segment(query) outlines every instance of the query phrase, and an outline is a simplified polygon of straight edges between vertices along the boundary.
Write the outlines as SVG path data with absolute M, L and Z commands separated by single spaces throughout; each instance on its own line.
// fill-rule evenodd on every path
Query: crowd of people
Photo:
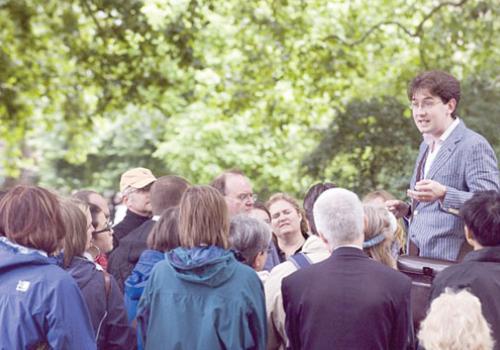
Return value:
M 415 122 L 425 137 L 408 194 L 412 202 L 406 203 L 379 189 L 362 197 L 331 182 L 313 184 L 304 195 L 302 203 L 287 193 L 274 193 L 265 203 L 258 201 L 249 178 L 241 170 L 226 170 L 207 185 L 194 185 L 181 176 L 168 175 L 157 178 L 148 168 L 133 168 L 122 174 L 119 186 L 125 213 L 119 222 L 112 223 L 114 210 L 100 193 L 90 190 L 78 190 L 66 197 L 52 190 L 32 185 L 19 185 L 0 193 L 0 349 L 427 349 L 500 349 L 500 202 L 498 165 L 485 140 L 465 127 L 454 115 L 458 101 L 454 78 L 442 72 L 424 72 L 410 83 L 409 94 Z M 397 268 L 398 257 L 405 254 L 457 262 L 437 275 L 432 285 L 428 315 L 416 330 L 412 315 L 412 280 Z

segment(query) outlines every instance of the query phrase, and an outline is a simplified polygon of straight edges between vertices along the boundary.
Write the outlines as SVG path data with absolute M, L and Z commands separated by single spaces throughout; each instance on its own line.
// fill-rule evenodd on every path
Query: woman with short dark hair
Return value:
M 225 200 L 217 190 L 208 186 L 193 186 L 184 193 L 180 203 L 179 226 L 181 247 L 175 249 L 166 254 L 166 259 L 155 266 L 139 303 L 138 314 L 138 321 L 141 332 L 146 335 L 145 342 L 145 349 L 264 349 L 266 342 L 265 304 L 262 285 L 256 273 L 249 267 L 238 262 L 228 247 L 229 218 Z
M 0 201 L 0 323 L 2 327 L 0 333 L 0 349 L 33 349 L 37 348 L 68 349 L 96 349 L 94 333 L 85 303 L 75 282 L 67 273 L 49 261 L 48 256 L 54 254 L 60 245 L 65 233 L 59 202 L 56 196 L 44 188 L 33 186 L 16 186 L 6 193 Z

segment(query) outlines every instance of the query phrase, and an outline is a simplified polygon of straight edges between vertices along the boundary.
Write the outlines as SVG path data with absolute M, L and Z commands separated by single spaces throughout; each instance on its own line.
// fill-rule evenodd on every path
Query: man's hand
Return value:
M 416 183 L 415 190 L 407 190 L 407 195 L 413 199 L 422 202 L 433 202 L 437 200 L 443 200 L 446 194 L 446 186 L 444 186 L 438 182 L 429 179 L 425 179 Z
M 400 200 L 389 200 L 385 202 L 385 204 L 386 208 L 395 215 L 398 219 L 400 218 L 408 215 L 410 206 L 406 203 Z

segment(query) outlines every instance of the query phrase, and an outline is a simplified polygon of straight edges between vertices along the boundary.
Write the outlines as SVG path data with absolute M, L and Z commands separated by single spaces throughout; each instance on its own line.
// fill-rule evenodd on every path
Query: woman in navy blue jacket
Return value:
M 15 186 L 0 200 L 0 349 L 33 349 L 37 348 L 66 349 L 96 349 L 93 330 L 86 307 L 78 287 L 69 274 L 50 262 L 48 256 L 56 251 L 64 234 L 64 227 L 61 216 L 59 203 L 55 195 L 40 187 L 28 186 Z
M 91 257 L 86 256 L 85 249 L 89 247 L 93 231 L 90 213 L 87 205 L 74 199 L 61 199 L 62 205 L 62 216 L 67 232 L 63 245 L 63 266 L 77 282 L 89 311 L 93 327 L 95 331 L 98 349 L 135 349 L 135 330 L 128 325 L 123 298 L 114 278 L 106 272 L 97 264 L 93 262 Z

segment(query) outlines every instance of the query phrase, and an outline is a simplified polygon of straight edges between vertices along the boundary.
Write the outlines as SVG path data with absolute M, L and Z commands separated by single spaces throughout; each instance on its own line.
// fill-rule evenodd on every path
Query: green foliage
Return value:
M 447 69 L 464 81 L 463 115 L 467 123 L 484 133 L 499 149 L 497 112 L 498 74 L 492 67 L 500 67 L 499 23 L 500 9 L 496 0 L 417 1 L 389 0 L 375 2 L 363 0 L 339 2 L 320 1 L 164 0 L 0 0 L 0 132 L 4 175 L 19 178 L 30 176 L 41 184 L 65 190 L 77 187 L 93 187 L 99 190 L 116 189 L 120 171 L 140 165 L 152 167 L 157 175 L 176 172 L 196 183 L 206 183 L 224 168 L 238 167 L 247 173 L 262 196 L 278 190 L 300 195 L 312 182 L 325 177 L 361 192 L 378 186 L 398 192 L 410 176 L 418 135 L 404 107 L 406 83 L 420 70 L 432 68 Z
M 353 100 L 346 107 L 345 111 L 338 114 L 335 119 L 322 134 L 321 141 L 314 151 L 303 160 L 306 172 L 316 177 L 320 176 L 333 179 L 340 186 L 351 188 L 358 193 L 365 193 L 376 188 L 389 188 L 403 191 L 408 181 L 405 177 L 411 172 L 419 141 L 419 137 L 411 120 L 407 106 L 390 97 L 383 97 L 379 99 L 363 100 Z M 398 179 L 403 180 L 395 183 Z

